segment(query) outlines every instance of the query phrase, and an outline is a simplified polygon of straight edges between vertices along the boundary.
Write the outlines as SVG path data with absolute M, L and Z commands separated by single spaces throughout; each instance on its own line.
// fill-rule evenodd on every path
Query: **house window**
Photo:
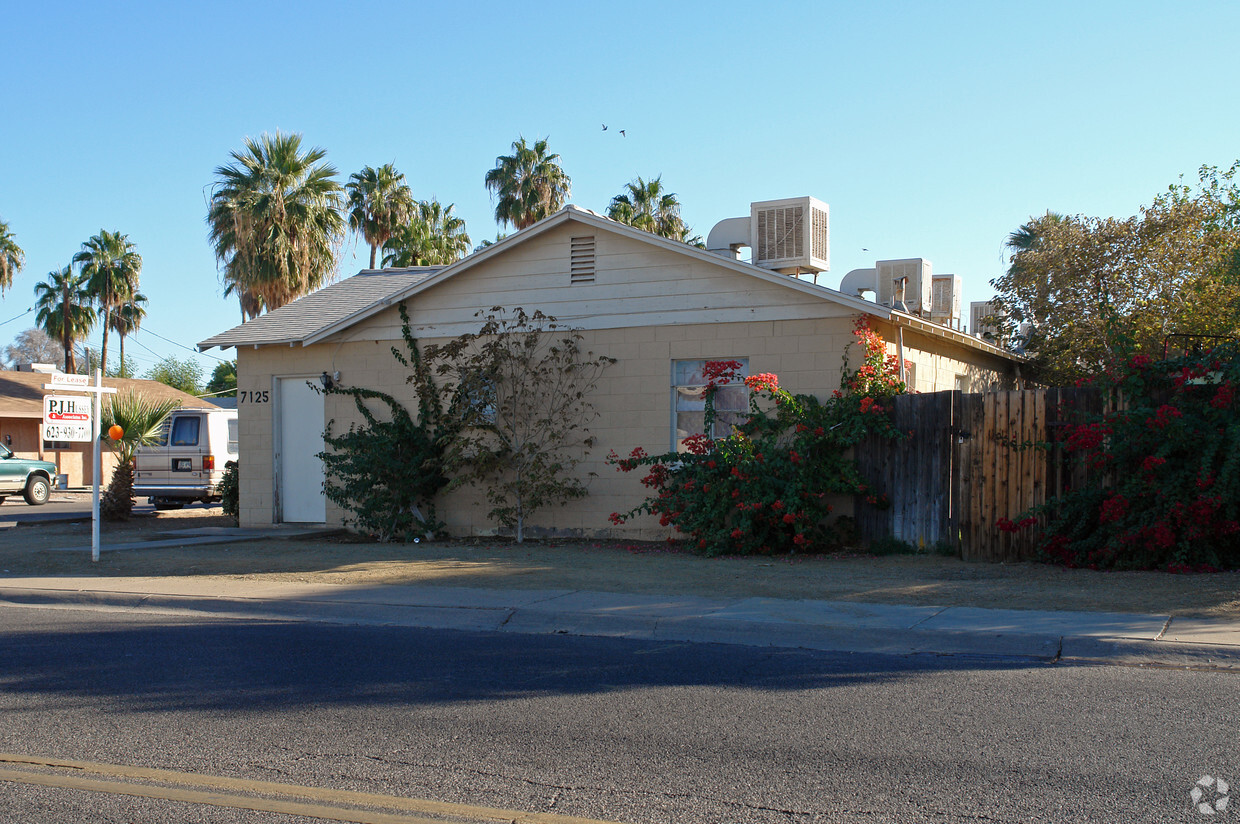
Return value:
M 703 370 L 708 360 L 674 361 L 672 381 L 673 423 L 673 445 L 677 452 L 685 451 L 684 440 L 692 435 L 705 433 L 705 380 Z M 732 426 L 744 420 L 748 413 L 749 392 L 739 376 L 735 382 L 719 388 L 715 395 L 716 420 L 713 433 L 709 433 L 712 438 L 720 438 L 730 436 Z M 737 360 L 741 365 L 739 372 L 742 377 L 748 374 L 748 359 L 720 358 L 719 360 Z
M 586 237 L 571 237 L 570 242 L 570 284 L 594 283 L 595 278 L 595 236 Z
M 969 375 L 955 375 L 955 390 L 962 393 L 970 393 L 971 380 Z
M 905 376 L 906 391 L 910 393 L 917 392 L 916 362 L 906 361 Z

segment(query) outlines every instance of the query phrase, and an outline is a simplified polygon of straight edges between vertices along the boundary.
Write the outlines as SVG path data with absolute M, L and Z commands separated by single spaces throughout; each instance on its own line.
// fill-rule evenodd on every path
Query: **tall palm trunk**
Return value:
M 63 322 L 62 333 L 64 349 L 64 371 L 68 374 L 76 373 L 76 367 L 72 345 L 72 328 L 70 318 L 69 286 L 67 281 L 63 288 L 62 302 L 63 312 Z
M 377 245 L 373 243 L 370 246 L 370 263 L 369 268 L 373 270 L 376 268 L 376 259 Z
M 101 367 L 103 375 L 107 374 L 107 368 L 108 336 L 110 323 L 111 311 L 110 307 L 105 307 L 104 311 L 103 326 L 103 332 L 101 354 Z

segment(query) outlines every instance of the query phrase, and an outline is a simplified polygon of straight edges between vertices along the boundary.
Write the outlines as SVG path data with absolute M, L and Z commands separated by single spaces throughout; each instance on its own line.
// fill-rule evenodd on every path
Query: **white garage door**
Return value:
M 325 407 L 324 396 L 314 391 L 307 383 L 307 377 L 278 379 L 277 399 L 279 404 L 278 423 L 278 484 L 281 506 L 281 521 L 286 522 L 321 523 L 325 521 L 326 501 L 323 491 L 324 473 L 323 463 L 316 455 L 324 450 L 323 436 Z

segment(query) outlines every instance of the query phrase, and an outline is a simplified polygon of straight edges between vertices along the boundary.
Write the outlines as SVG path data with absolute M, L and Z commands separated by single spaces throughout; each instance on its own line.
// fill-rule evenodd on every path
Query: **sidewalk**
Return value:
M 1067 612 L 916 606 L 749 597 L 729 599 L 564 590 L 507 590 L 425 585 L 351 586 L 189 577 L 135 578 L 55 577 L 51 578 L 0 578 L 0 604 L 111 610 L 235 619 L 322 622 L 533 634 L 559 634 L 617 637 L 651 641 L 701 642 L 812 649 L 855 653 L 964 655 L 1046 662 L 1068 662 L 1240 669 L 1240 623 L 1125 613 Z

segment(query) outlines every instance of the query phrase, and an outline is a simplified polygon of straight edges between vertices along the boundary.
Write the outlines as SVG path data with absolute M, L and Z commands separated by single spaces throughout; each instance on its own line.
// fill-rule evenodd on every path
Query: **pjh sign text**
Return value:
M 46 441 L 90 442 L 93 436 L 92 399 L 87 396 L 52 396 L 44 396 L 43 406 L 42 438 Z

